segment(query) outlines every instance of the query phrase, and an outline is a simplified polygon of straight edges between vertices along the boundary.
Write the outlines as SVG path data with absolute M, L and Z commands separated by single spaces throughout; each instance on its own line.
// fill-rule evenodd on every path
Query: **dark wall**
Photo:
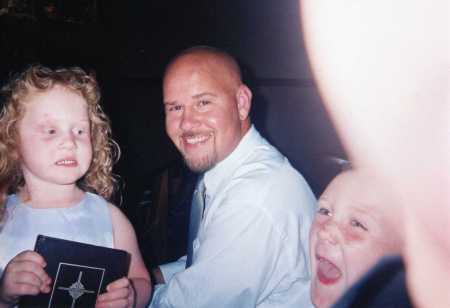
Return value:
M 257 128 L 290 159 L 292 163 L 305 177 L 318 196 L 337 171 L 328 158 L 335 156 L 343 157 L 344 153 L 322 104 L 310 72 L 301 35 L 297 0 L 274 1 L 270 0 L 243 1 L 239 0 L 157 1 L 140 0 L 130 3 L 102 0 L 96 1 L 95 17 L 81 22 L 74 22 L 61 15 L 56 18 L 31 17 L 25 14 L 0 15 L 0 80 L 4 80 L 9 73 L 33 62 L 40 62 L 51 66 L 76 65 L 95 71 L 102 86 L 104 108 L 112 120 L 114 134 L 122 149 L 122 157 L 116 169 L 122 180 L 123 209 L 134 223 L 138 233 L 144 234 L 150 228 L 146 217 L 149 205 L 155 198 L 146 194 L 160 183 L 162 172 L 170 166 L 176 166 L 180 158 L 164 132 L 164 124 L 161 91 L 162 72 L 168 61 L 180 50 L 194 45 L 205 44 L 222 48 L 235 55 L 242 66 L 245 80 L 250 86 L 254 93 L 252 118 Z M 71 10 L 64 6 L 65 1 L 53 1 L 65 10 Z M 35 12 L 39 10 L 39 1 L 31 1 L 35 6 Z
M 323 108 L 311 75 L 301 35 L 297 0 L 277 1 L 268 0 L 248 1 L 231 0 L 227 1 L 197 1 L 195 5 L 181 1 L 170 1 L 162 3 L 143 2 L 130 8 L 125 35 L 127 44 L 121 47 L 121 62 L 122 78 L 142 81 L 142 85 L 148 90 L 148 97 L 140 100 L 150 102 L 142 105 L 145 114 L 159 114 L 153 110 L 156 97 L 153 92 L 160 92 L 160 82 L 164 66 L 174 54 L 186 47 L 198 44 L 209 44 L 226 50 L 237 57 L 243 68 L 245 81 L 248 82 L 254 93 L 252 117 L 256 125 L 266 137 L 281 149 L 305 176 L 312 186 L 316 194 L 320 193 L 336 171 L 331 169 L 326 157 L 344 155 L 332 126 Z

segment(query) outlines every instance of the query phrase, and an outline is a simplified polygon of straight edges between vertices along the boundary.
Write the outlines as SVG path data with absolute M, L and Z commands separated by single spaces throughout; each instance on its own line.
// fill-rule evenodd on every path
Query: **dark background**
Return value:
M 122 157 L 115 170 L 121 177 L 121 197 L 116 200 L 135 226 L 144 256 L 149 266 L 172 259 L 184 253 L 185 234 L 190 190 L 195 179 L 183 166 L 178 155 L 165 134 L 161 92 L 161 81 L 163 69 L 172 56 L 183 49 L 195 45 L 210 45 L 224 49 L 236 57 L 242 66 L 245 80 L 253 92 L 252 120 L 261 133 L 285 154 L 310 184 L 315 194 L 319 195 L 338 169 L 331 158 L 345 156 L 321 102 L 309 68 L 301 33 L 297 0 L 215 0 L 180 1 L 170 0 L 144 0 L 125 2 L 105 0 L 26 0 L 20 1 L 0 0 L 0 82 L 4 82 L 11 73 L 37 62 L 53 67 L 62 66 L 80 66 L 96 74 L 102 88 L 104 109 L 111 118 L 115 138 L 122 148 Z

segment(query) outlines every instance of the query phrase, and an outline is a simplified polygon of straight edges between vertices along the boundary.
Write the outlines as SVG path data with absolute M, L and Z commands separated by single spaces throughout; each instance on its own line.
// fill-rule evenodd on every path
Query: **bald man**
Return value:
M 190 232 L 192 239 L 188 244 L 188 254 L 176 262 L 161 266 L 154 273 L 159 281 L 150 307 L 230 307 L 310 307 L 309 287 L 310 281 L 308 250 L 308 234 L 315 210 L 315 198 L 305 180 L 290 164 L 287 159 L 264 139 L 252 125 L 249 116 L 253 92 L 242 82 L 239 66 L 233 58 L 224 52 L 208 47 L 197 47 L 181 52 L 168 66 L 165 73 L 163 85 L 166 125 L 167 133 L 184 158 L 188 167 L 199 174 L 201 179 L 194 197 L 201 191 L 202 206 L 199 227 L 193 223 L 198 202 L 192 202 Z

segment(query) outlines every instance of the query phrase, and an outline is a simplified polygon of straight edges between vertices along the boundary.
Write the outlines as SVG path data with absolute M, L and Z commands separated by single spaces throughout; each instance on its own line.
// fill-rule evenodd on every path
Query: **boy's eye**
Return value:
M 350 221 L 350 225 L 354 227 L 363 229 L 364 231 L 368 231 L 367 227 L 357 220 L 355 219 L 351 219 Z
M 331 216 L 331 211 L 329 209 L 322 207 L 321 206 L 318 210 L 318 212 L 320 215 Z

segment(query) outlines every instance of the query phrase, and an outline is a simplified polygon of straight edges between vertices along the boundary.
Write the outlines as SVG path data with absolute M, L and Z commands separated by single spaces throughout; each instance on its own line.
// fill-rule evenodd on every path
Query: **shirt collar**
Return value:
M 241 161 L 242 161 L 251 154 L 255 147 L 260 141 L 262 138 L 254 126 L 252 125 L 240 141 L 234 150 L 224 159 L 218 163 L 211 169 L 205 172 L 204 177 L 204 181 L 207 195 L 215 195 L 216 190 L 221 187 L 221 183 L 234 173 L 235 169 L 239 166 Z

